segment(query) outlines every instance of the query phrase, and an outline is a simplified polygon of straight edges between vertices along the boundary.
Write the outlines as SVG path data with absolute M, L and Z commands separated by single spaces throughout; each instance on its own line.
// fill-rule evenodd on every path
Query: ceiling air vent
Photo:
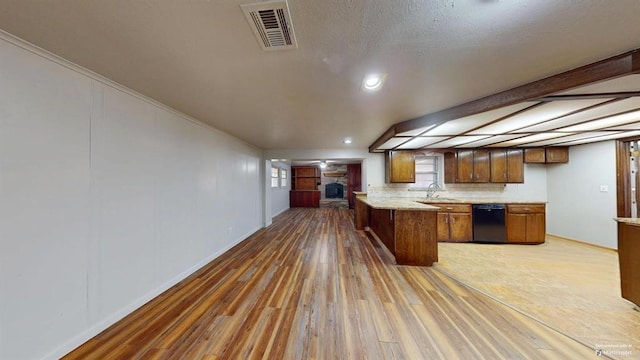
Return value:
M 262 49 L 266 51 L 279 50 L 296 49 L 297 46 L 287 2 L 282 0 L 275 0 L 241 5 L 242 10 L 250 25 Z

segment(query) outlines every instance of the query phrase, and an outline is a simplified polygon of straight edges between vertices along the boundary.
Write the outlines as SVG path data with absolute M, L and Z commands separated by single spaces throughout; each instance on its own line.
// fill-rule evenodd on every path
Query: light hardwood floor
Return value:
M 64 359 L 225 359 L 259 358 L 272 359 L 582 359 L 595 357 L 593 350 L 467 287 L 431 268 L 392 265 L 362 231 L 354 231 L 351 211 L 342 209 L 309 209 L 293 208 L 277 217 L 273 225 L 258 232 L 184 281 L 180 283 L 66 356 Z
M 634 305 L 621 297 L 617 252 L 547 235 L 546 243 L 539 245 L 507 245 L 439 243 L 439 261 L 435 268 L 480 291 L 594 348 L 601 346 L 610 346 L 610 350 L 630 350 L 632 354 L 622 354 L 619 359 L 640 358 L 640 312 L 634 310 Z

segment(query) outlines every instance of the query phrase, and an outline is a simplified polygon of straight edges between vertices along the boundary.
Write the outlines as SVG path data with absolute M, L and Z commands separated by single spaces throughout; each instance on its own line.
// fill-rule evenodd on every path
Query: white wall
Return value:
M 271 165 L 287 171 L 287 184 L 283 187 L 271 188 L 271 211 L 272 217 L 274 217 L 289 209 L 289 192 L 291 188 L 291 166 L 284 162 L 273 162 Z M 270 178 L 270 169 L 266 169 L 269 173 L 269 187 L 271 187 Z
M 615 141 L 609 141 L 585 145 L 570 147 L 569 164 L 547 165 L 548 193 L 549 202 L 547 208 L 547 233 L 591 243 L 611 248 L 617 248 L 617 236 L 616 223 L 612 220 L 616 215 L 616 164 Z M 599 191 L 602 184 L 608 186 L 609 191 L 605 193 Z
M 0 200 L 0 359 L 25 359 L 58 358 L 222 253 L 261 227 L 263 218 L 263 180 L 261 151 L 124 89 L 106 80 L 45 53 L 7 35 L 0 35 Z

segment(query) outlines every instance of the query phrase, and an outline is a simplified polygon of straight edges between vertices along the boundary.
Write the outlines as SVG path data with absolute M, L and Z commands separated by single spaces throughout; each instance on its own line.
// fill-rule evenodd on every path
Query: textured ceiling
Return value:
M 351 147 L 366 148 L 393 124 L 459 104 L 640 47 L 640 2 L 636 0 L 574 0 L 552 1 L 531 0 L 347 1 L 288 0 L 298 44 L 298 50 L 262 52 L 238 5 L 252 1 L 216 0 L 0 0 L 0 28 L 65 58 L 264 149 L 298 149 Z M 367 93 L 360 91 L 360 81 L 369 72 L 388 72 L 387 83 L 379 93 Z M 342 145 L 342 138 L 353 137 L 354 144 Z

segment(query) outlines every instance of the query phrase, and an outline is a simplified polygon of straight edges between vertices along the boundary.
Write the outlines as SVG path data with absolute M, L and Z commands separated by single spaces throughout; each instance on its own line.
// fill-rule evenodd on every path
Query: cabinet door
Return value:
M 545 163 L 545 161 L 546 157 L 544 148 L 530 148 L 524 150 L 524 162 L 527 163 Z
M 415 183 L 415 157 L 413 151 L 389 151 L 387 154 L 387 161 L 386 165 L 387 181 L 389 183 Z
M 488 150 L 473 150 L 473 182 L 477 182 L 481 183 L 485 182 L 489 182 L 490 178 L 490 156 Z
M 513 214 L 509 213 L 506 217 L 506 229 L 507 241 L 511 243 L 523 243 L 527 242 L 527 218 L 528 214 Z
M 437 241 L 449 241 L 450 237 L 449 230 L 449 213 L 438 212 L 437 217 Z
M 490 181 L 493 183 L 504 183 L 508 182 L 507 167 L 507 151 L 502 149 L 494 149 L 490 151 Z
M 474 182 L 474 150 L 459 150 L 457 153 L 457 182 L 464 183 L 469 183 Z
M 449 213 L 449 218 L 450 240 L 454 242 L 468 242 L 472 240 L 472 218 L 470 213 Z
M 507 150 L 507 183 L 524 183 L 524 164 L 523 149 L 513 149 L 511 150 Z
M 448 152 L 444 154 L 444 183 L 455 183 L 457 180 L 457 166 L 456 153 L 452 152 Z
M 568 147 L 550 147 L 545 149 L 546 153 L 546 163 L 566 163 L 569 161 L 568 156 Z
M 532 214 L 526 214 L 527 221 L 526 226 L 526 241 L 530 243 L 541 243 L 545 241 L 546 232 L 545 219 L 545 214 L 541 213 L 536 213 Z

